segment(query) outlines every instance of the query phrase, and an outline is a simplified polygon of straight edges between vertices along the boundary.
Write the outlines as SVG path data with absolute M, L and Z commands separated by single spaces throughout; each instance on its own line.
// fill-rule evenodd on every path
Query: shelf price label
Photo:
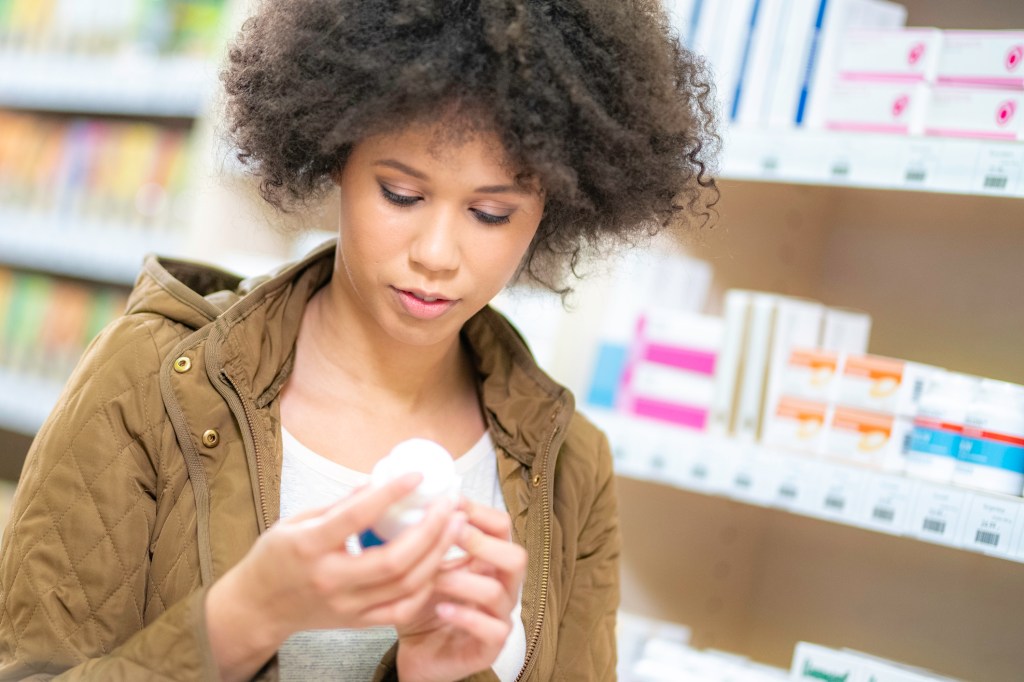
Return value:
M 960 525 L 966 512 L 966 507 L 970 492 L 924 484 L 919 487 L 908 527 L 908 534 L 922 540 L 952 546 L 959 546 L 959 535 Z
M 615 471 L 619 474 L 633 478 L 642 478 L 644 473 L 643 454 L 641 444 L 643 435 L 632 422 L 614 414 L 592 415 L 608 437 Z
M 729 484 L 731 496 L 741 500 L 748 500 L 752 499 L 758 477 L 755 460 L 751 457 L 737 461 L 735 467 L 732 469 Z
M 625 431 L 628 435 L 626 442 L 626 453 L 621 465 L 622 471 L 630 477 L 664 483 L 668 483 L 668 469 L 682 447 L 671 439 L 664 437 L 660 429 L 647 427 L 641 423 L 626 420 Z
M 1024 166 L 1024 156 L 1016 144 L 993 144 L 983 145 L 978 154 L 975 176 L 976 189 L 983 193 L 1001 195 L 1011 195 L 1013 190 L 1017 189 L 1021 181 L 1022 166 Z
M 1009 556 L 1011 552 L 1011 543 L 1020 514 L 1021 502 L 1015 500 L 999 498 L 978 494 L 973 498 L 963 529 L 961 540 L 962 546 L 982 553 Z
M 765 500 L 767 504 L 798 513 L 810 513 L 815 506 L 815 492 L 818 487 L 822 466 L 820 462 L 805 457 L 774 452 L 767 452 L 764 456 L 767 461 L 770 457 L 773 461 L 768 464 L 772 469 L 772 474 L 764 479 L 766 489 Z
M 832 181 L 837 182 L 844 182 L 851 176 L 851 163 L 848 157 L 842 157 L 833 160 L 829 167 L 829 175 Z
M 882 532 L 902 535 L 908 527 L 915 494 L 918 483 L 914 480 L 898 476 L 880 475 L 873 475 L 868 482 L 863 505 L 858 516 L 859 524 Z
M 732 472 L 732 489 L 730 493 L 736 499 L 757 505 L 766 506 L 774 504 L 776 493 L 780 485 L 779 470 L 779 456 L 774 453 L 766 453 L 759 447 L 751 447 L 746 449 L 745 456 L 738 461 Z
M 773 152 L 762 155 L 760 165 L 762 174 L 766 177 L 772 177 L 777 173 L 779 166 L 779 155 Z
M 678 428 L 647 425 L 643 428 L 648 440 L 644 440 L 648 454 L 646 458 L 647 477 L 652 481 L 682 488 L 692 488 L 688 480 L 693 468 L 693 463 L 701 457 L 705 447 L 702 439 Z
M 730 493 L 735 499 L 763 506 L 769 506 L 775 502 L 775 496 L 779 486 L 779 454 L 763 451 L 758 445 L 745 448 L 744 456 L 740 458 L 732 472 L 732 489 Z
M 841 466 L 829 466 L 819 478 L 820 483 L 816 494 L 816 508 L 811 510 L 815 515 L 844 520 L 852 520 L 856 518 L 863 500 L 869 472 Z
M 934 184 L 938 162 L 936 148 L 937 141 L 931 143 L 917 142 L 908 144 L 903 165 L 903 172 L 902 185 L 909 189 L 919 189 L 929 187 Z
M 746 463 L 749 459 L 749 448 L 742 444 L 715 439 L 705 439 L 699 451 L 698 459 L 706 466 L 707 474 L 704 482 L 705 488 L 708 492 L 735 497 L 739 497 L 735 483 L 738 476 L 741 481 L 747 480 L 747 475 L 739 471 L 740 467 L 746 468 Z

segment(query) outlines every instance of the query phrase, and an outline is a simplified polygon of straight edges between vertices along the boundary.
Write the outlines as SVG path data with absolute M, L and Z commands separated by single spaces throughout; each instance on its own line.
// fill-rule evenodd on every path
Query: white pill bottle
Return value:
M 359 543 L 363 548 L 383 544 L 397 537 L 402 531 L 419 523 L 423 520 L 431 503 L 444 497 L 454 501 L 458 499 L 461 483 L 450 454 L 444 447 L 428 439 L 417 438 L 404 441 L 395 446 L 387 456 L 377 462 L 371 473 L 371 486 L 379 487 L 408 473 L 419 473 L 422 477 L 420 484 L 407 496 L 389 507 L 373 526 L 359 535 Z
M 936 372 L 927 384 L 921 397 L 913 423 L 910 445 L 906 454 L 906 473 L 911 476 L 935 482 L 948 483 L 952 481 L 960 449 L 967 408 L 977 392 L 978 382 L 976 377 L 948 372 Z
M 992 380 L 985 380 L 982 384 L 977 399 L 967 408 L 964 432 L 962 436 L 953 478 L 954 483 L 993 492 L 1020 496 L 1024 490 L 1024 387 Z

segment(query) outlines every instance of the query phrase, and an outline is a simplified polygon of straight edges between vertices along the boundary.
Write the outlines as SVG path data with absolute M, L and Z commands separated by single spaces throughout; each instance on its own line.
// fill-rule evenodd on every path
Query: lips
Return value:
M 436 293 L 429 293 L 414 289 L 408 290 L 399 290 L 409 294 L 424 302 L 431 303 L 440 301 L 443 302 L 447 302 L 451 300 L 446 297 Z
M 417 319 L 424 320 L 435 319 L 443 315 L 458 303 L 458 300 L 447 298 L 438 293 L 414 289 L 406 290 L 393 287 L 399 303 L 406 313 Z

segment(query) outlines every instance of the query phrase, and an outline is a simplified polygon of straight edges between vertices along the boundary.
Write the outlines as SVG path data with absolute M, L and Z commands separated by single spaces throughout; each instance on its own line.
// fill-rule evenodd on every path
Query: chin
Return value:
M 389 324 L 383 325 L 388 335 L 397 342 L 410 346 L 425 347 L 435 346 L 457 337 L 466 319 L 456 318 L 421 321 L 398 317 L 390 319 Z

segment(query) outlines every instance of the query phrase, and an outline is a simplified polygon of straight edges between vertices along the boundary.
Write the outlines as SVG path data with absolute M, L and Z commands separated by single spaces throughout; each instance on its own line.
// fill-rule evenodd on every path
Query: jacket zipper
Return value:
M 266 507 L 263 464 L 256 438 L 253 430 L 254 416 L 249 406 L 226 371 L 221 370 L 221 375 L 224 380 L 231 388 L 233 392 L 233 396 L 241 407 L 246 423 L 246 430 L 251 444 L 257 471 L 257 482 L 260 508 L 264 524 L 264 531 L 270 527 L 269 515 Z
M 522 682 L 532 670 L 536 650 L 538 646 L 546 610 L 550 565 L 551 545 L 550 502 L 548 494 L 547 468 L 550 451 L 553 441 L 559 430 L 557 425 L 553 430 L 546 445 L 542 462 L 543 479 L 542 501 L 543 546 L 541 576 L 541 586 L 538 604 L 538 614 L 527 645 L 524 665 L 515 682 Z

